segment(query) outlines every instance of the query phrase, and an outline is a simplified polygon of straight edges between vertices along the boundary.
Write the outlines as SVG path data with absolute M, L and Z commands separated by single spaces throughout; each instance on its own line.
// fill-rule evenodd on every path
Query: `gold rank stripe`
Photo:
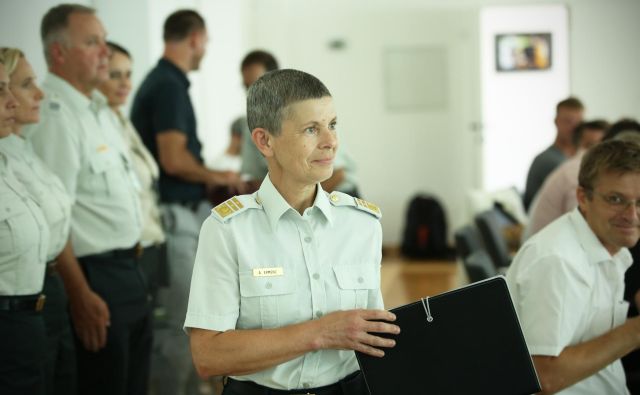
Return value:
M 240 201 L 235 197 L 234 196 L 231 200 L 236 204 L 239 209 L 243 208 L 244 207 Z
M 220 217 L 224 218 L 229 215 L 243 208 L 244 206 L 235 196 L 217 206 L 213 209 L 220 215 Z
M 355 198 L 356 202 L 358 205 L 374 212 L 380 214 L 380 210 L 379 207 L 371 203 L 366 201 L 359 198 Z

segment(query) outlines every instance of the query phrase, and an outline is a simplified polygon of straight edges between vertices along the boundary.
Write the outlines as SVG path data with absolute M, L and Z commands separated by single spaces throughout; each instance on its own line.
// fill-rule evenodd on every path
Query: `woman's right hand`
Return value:
M 379 348 L 390 348 L 395 346 L 396 341 L 372 334 L 377 333 L 399 334 L 400 327 L 391 323 L 396 319 L 394 314 L 385 310 L 360 309 L 358 310 L 337 311 L 326 315 L 315 321 L 319 326 L 318 337 L 313 344 L 315 349 L 345 349 L 358 351 L 376 357 L 383 357 L 385 352 Z

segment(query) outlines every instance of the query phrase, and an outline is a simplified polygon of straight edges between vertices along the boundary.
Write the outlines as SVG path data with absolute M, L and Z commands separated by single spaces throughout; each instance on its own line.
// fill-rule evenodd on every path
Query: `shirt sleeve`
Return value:
M 558 356 L 566 346 L 571 345 L 579 326 L 588 307 L 586 304 L 589 299 L 590 288 L 576 268 L 568 262 L 557 256 L 551 255 L 536 258 L 533 253 L 536 249 L 532 248 L 524 251 L 515 264 L 519 263 L 523 269 L 516 276 L 515 281 L 514 300 L 520 321 L 531 355 L 539 355 Z
M 152 122 L 154 133 L 161 133 L 167 131 L 179 131 L 185 133 L 189 130 L 189 117 L 191 113 L 190 104 L 190 99 L 185 88 L 168 80 L 157 89 L 153 97 L 154 103 L 152 107 Z
M 380 222 L 376 220 L 376 226 L 375 237 L 376 241 L 374 244 L 376 249 L 375 253 L 374 260 L 376 267 L 377 278 L 376 280 L 378 285 L 377 289 L 371 290 L 369 293 L 369 298 L 367 308 L 372 309 L 385 309 L 381 291 L 381 270 L 382 248 L 382 231 Z
M 81 167 L 82 155 L 79 134 L 79 121 L 63 113 L 61 108 L 59 113 L 55 113 L 51 110 L 42 110 L 40 122 L 29 129 L 28 137 L 35 152 L 53 173 L 59 177 L 74 204 L 76 197 L 77 180 Z
M 239 316 L 240 300 L 238 269 L 233 239 L 228 233 L 227 225 L 221 223 L 210 216 L 204 223 L 201 229 L 192 277 L 186 319 L 183 329 L 198 328 L 219 331 L 234 330 Z

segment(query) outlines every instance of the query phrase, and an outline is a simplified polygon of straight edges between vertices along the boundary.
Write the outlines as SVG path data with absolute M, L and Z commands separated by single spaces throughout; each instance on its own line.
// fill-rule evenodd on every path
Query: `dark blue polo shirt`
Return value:
M 159 158 L 156 138 L 157 134 L 168 131 L 179 131 L 185 134 L 187 138 L 187 150 L 202 164 L 201 145 L 196 133 L 196 119 L 188 91 L 190 83 L 185 73 L 172 63 L 163 57 L 146 77 L 137 92 L 131 110 L 131 120 L 140 135 L 143 142 L 159 164 Z M 174 176 L 168 175 L 160 165 L 159 190 L 161 202 L 195 202 L 205 199 L 205 189 L 204 184 L 186 181 Z

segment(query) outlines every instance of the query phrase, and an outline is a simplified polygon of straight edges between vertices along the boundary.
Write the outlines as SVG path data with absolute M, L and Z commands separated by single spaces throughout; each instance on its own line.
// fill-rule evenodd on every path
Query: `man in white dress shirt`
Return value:
M 635 245 L 640 237 L 640 145 L 632 142 L 608 141 L 597 145 L 585 154 L 580 168 L 577 192 L 578 208 L 564 215 L 536 234 L 521 248 L 507 274 L 508 283 L 544 393 L 581 394 L 628 394 L 620 358 L 640 346 L 640 318 L 627 319 L 628 303 L 623 300 L 624 273 L 631 264 L 631 256 L 627 248 Z

